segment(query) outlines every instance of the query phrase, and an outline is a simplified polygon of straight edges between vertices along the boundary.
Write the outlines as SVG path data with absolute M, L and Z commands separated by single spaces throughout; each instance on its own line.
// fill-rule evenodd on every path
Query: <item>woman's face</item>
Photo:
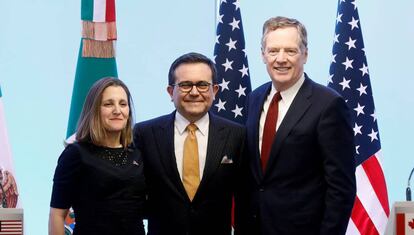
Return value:
M 104 91 L 102 95 L 101 105 L 100 108 L 101 120 L 105 129 L 108 133 L 115 132 L 121 132 L 126 126 L 128 121 L 129 115 L 129 109 L 128 98 L 126 93 L 124 89 L 120 86 L 108 86 Z

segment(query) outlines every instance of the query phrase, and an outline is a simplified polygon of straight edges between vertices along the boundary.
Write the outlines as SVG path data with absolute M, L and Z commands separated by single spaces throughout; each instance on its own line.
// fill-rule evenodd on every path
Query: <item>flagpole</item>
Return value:
M 220 12 L 220 1 L 222 0 L 215 0 L 215 19 L 213 27 L 213 32 L 214 38 L 216 37 L 217 33 L 218 20 L 217 20 L 219 16 Z M 213 53 L 213 57 L 216 56 L 214 52 Z M 215 63 L 215 58 L 214 61 Z
M 217 25 L 217 19 L 219 15 L 219 8 L 220 6 L 219 1 L 221 0 L 215 0 L 215 17 L 214 32 L 213 30 L 214 34 L 215 35 L 216 35 Z

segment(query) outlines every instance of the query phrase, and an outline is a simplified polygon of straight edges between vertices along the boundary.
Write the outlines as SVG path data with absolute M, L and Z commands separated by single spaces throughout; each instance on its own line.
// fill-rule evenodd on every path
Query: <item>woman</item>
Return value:
M 129 90 L 121 80 L 109 77 L 98 81 L 93 85 L 88 94 L 79 120 L 75 143 L 68 145 L 60 156 L 54 177 L 49 223 L 49 235 L 64 235 L 64 221 L 70 207 L 74 210 L 76 221 L 74 235 L 90 234 L 123 235 L 145 235 L 142 219 L 142 209 L 144 198 L 145 183 L 143 173 L 143 166 L 140 154 L 132 145 L 132 128 L 131 96 Z

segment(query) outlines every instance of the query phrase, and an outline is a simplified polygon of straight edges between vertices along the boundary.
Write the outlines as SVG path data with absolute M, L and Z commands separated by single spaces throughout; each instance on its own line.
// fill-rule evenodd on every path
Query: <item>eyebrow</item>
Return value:
M 298 46 L 294 47 L 269 47 L 266 49 L 300 49 L 300 47 Z
M 110 98 L 108 99 L 106 99 L 101 102 L 103 103 L 104 102 L 108 102 L 108 101 L 112 102 L 116 101 L 114 99 Z M 128 102 L 127 101 L 126 99 L 120 99 L 119 101 L 123 102 L 122 101 Z

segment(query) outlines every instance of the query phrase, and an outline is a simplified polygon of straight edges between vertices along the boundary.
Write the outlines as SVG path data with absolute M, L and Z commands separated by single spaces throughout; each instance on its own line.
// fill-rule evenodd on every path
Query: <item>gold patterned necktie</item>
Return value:
M 186 191 L 190 200 L 192 201 L 195 195 L 197 190 L 200 183 L 199 163 L 198 144 L 196 134 L 197 126 L 191 122 L 186 129 L 188 134 L 184 142 L 183 161 L 183 184 Z

